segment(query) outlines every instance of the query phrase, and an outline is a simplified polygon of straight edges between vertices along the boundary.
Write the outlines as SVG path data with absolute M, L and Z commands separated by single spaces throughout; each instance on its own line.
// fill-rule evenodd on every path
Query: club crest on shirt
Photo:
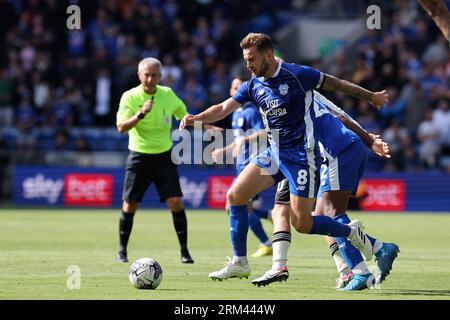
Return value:
M 282 95 L 286 95 L 288 92 L 289 86 L 286 84 L 281 84 L 279 87 L 280 94 Z

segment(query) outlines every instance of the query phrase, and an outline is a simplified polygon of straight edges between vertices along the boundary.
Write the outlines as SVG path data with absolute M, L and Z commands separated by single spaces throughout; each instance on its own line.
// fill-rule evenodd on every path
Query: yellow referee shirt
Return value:
M 154 97 L 154 103 L 150 112 L 146 114 L 145 118 L 138 121 L 136 125 L 128 131 L 129 137 L 129 150 L 149 154 L 158 154 L 170 150 L 172 146 L 172 142 L 170 138 L 172 123 L 172 115 L 179 121 L 187 114 L 186 106 L 182 100 L 177 97 L 173 90 L 169 87 L 157 85 Z M 141 84 L 123 93 L 119 105 L 116 123 L 118 124 L 130 118 L 140 110 L 145 102 L 153 96 L 145 92 Z

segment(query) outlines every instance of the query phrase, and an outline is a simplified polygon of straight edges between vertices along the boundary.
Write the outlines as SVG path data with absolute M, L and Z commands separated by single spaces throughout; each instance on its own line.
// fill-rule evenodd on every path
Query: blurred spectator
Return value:
M 161 79 L 161 83 L 165 85 L 166 85 L 167 82 L 172 82 L 175 84 L 179 82 L 182 76 L 182 73 L 181 68 L 174 64 L 174 59 L 172 54 L 170 53 L 166 53 L 163 58 L 161 72 L 162 74 Z
M 421 163 L 426 167 L 432 168 L 437 166 L 437 157 L 440 150 L 440 142 L 439 144 L 440 133 L 438 128 L 436 124 L 433 120 L 432 110 L 428 109 L 425 113 L 425 118 L 420 124 L 418 128 L 417 134 L 417 138 L 420 142 L 419 155 Z
M 356 60 L 354 69 L 353 73 L 351 77 L 351 81 L 356 84 L 359 84 L 370 77 L 370 73 L 367 66 L 365 61 L 364 56 L 360 55 L 359 54 Z
M 228 92 L 229 84 L 231 81 L 227 72 L 225 64 L 222 62 L 218 62 L 216 68 L 211 73 L 209 78 L 207 82 L 209 86 L 209 98 L 211 105 L 225 100 L 229 96 Z
M 0 126 L 4 127 L 5 126 L 11 126 L 12 124 L 14 110 L 12 105 L 13 99 L 13 83 L 8 77 L 7 70 L 8 69 L 4 68 L 0 70 Z
M 437 105 L 437 107 L 433 112 L 433 121 L 437 127 L 439 131 L 440 135 L 440 140 L 443 144 L 446 140 L 446 137 L 450 134 L 449 129 L 450 131 L 450 105 L 448 100 L 440 100 Z
M 74 116 L 72 107 L 68 101 L 66 96 L 61 89 L 56 92 L 56 96 L 54 100 L 55 101 L 51 106 L 49 110 L 47 110 L 46 119 L 46 123 L 58 128 L 66 128 L 71 127 L 74 123 Z
M 160 55 L 160 51 L 157 45 L 155 35 L 151 34 L 146 34 L 144 40 L 144 42 L 140 57 L 142 58 L 149 57 L 159 57 Z
M 112 80 L 110 74 L 110 72 L 106 69 L 103 68 L 98 70 L 97 75 L 95 89 L 95 112 L 96 124 L 102 126 L 110 126 L 112 122 L 111 97 L 111 92 Z
M 42 80 L 42 77 L 40 72 L 35 70 L 32 74 L 32 79 L 31 77 L 32 83 L 33 103 L 37 110 L 41 112 L 47 106 L 49 102 L 50 94 L 49 86 L 47 82 Z
M 30 129 L 35 125 L 36 119 L 36 113 L 34 109 L 31 104 L 30 100 L 26 97 L 23 97 L 16 111 L 15 117 L 16 121 L 16 125 L 18 129 L 25 131 L 29 130 Z
M 440 100 L 438 103 L 438 107 L 434 110 L 432 116 L 432 120 L 439 133 L 438 139 L 441 145 L 443 154 L 446 155 L 450 155 L 450 105 L 449 100 Z
M 408 131 L 405 127 L 400 126 L 397 120 L 393 119 L 392 118 L 391 123 L 383 133 L 381 138 L 389 144 L 392 157 L 385 162 L 387 162 L 385 170 L 390 171 L 404 171 L 406 168 L 411 166 L 414 161 L 414 152 L 412 148 L 411 141 Z
M 363 100 L 360 100 L 358 104 L 358 112 L 357 110 L 358 115 L 356 120 L 357 120 L 362 127 L 370 133 L 379 134 L 381 133 L 381 129 L 380 126 L 377 121 L 374 109 L 370 106 L 368 102 Z
M 205 88 L 200 84 L 194 76 L 189 76 L 185 84 L 179 93 L 180 98 L 184 101 L 187 107 L 190 114 L 197 114 L 204 110 L 207 106 L 207 92 Z
M 389 102 L 385 104 L 385 106 L 381 109 L 379 113 L 380 117 L 380 123 L 382 128 L 386 128 L 389 123 L 391 119 L 396 119 L 399 123 L 404 124 L 404 112 L 406 104 L 402 97 L 398 97 L 398 91 L 396 87 L 391 86 L 386 88 L 389 96 Z
M 23 71 L 28 72 L 30 72 L 33 68 L 36 57 L 36 49 L 32 44 L 30 41 L 26 40 L 23 45 L 19 53 Z
M 449 54 L 448 43 L 443 37 L 438 37 L 436 41 L 428 46 L 425 51 L 422 57 L 422 61 L 427 64 L 432 63 L 436 63 L 437 64 L 445 62 L 445 61 Z
M 68 30 L 67 33 L 67 52 L 72 56 L 77 57 L 75 56 L 80 56 L 86 53 L 86 37 L 87 37 L 85 29 L 81 28 L 83 29 Z
M 63 130 L 59 130 L 55 133 L 54 140 L 54 149 L 60 151 L 66 151 L 71 149 L 69 143 L 69 136 L 67 132 L 68 131 L 61 129 Z
M 16 147 L 21 155 L 21 159 L 24 163 L 31 162 L 32 160 L 37 143 L 37 132 L 34 126 L 36 122 L 36 113 L 31 104 L 28 98 L 23 97 L 21 101 L 15 115 L 17 130 L 18 128 L 16 139 Z
M 92 151 L 88 143 L 86 138 L 82 136 L 79 136 L 75 141 L 75 151 L 82 152 Z
M 416 81 L 414 81 L 404 86 L 400 95 L 405 102 L 405 125 L 408 130 L 412 133 L 416 132 L 418 126 L 422 120 L 424 116 L 425 110 L 430 107 L 430 103 L 421 89 L 419 83 Z

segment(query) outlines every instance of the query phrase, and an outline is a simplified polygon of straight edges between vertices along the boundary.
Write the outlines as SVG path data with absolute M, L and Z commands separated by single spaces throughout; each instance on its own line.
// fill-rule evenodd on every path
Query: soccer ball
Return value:
M 140 258 L 133 263 L 130 268 L 128 274 L 129 279 L 131 283 L 135 287 L 139 289 L 156 289 L 162 281 L 162 268 L 158 262 L 151 258 Z

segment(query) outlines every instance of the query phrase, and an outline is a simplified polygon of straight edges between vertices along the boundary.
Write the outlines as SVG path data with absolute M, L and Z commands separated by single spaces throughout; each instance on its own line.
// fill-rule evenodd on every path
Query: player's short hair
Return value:
M 146 65 L 157 65 L 160 71 L 161 71 L 162 67 L 162 63 L 157 59 L 152 57 L 148 57 L 141 60 L 138 65 L 138 72 L 140 72 L 142 68 Z
M 249 33 L 240 43 L 241 50 L 242 49 L 247 49 L 255 45 L 258 51 L 274 50 L 274 45 L 272 40 L 267 34 L 261 33 Z

